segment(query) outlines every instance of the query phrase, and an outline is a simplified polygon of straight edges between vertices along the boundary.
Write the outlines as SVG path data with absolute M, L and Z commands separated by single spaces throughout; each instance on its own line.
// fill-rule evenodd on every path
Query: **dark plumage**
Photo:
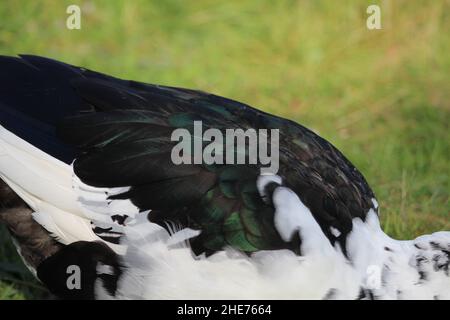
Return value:
M 94 289 L 96 280 L 99 279 L 109 294 L 114 295 L 117 288 L 117 282 L 122 272 L 120 268 L 119 258 L 107 245 L 97 242 L 93 242 L 79 241 L 66 246 L 64 249 L 57 252 L 40 264 L 37 269 L 37 276 L 42 281 L 50 288 L 54 294 L 63 299 L 87 299 L 91 300 L 95 298 L 95 291 Z M 79 281 L 78 290 L 68 286 L 68 271 L 71 265 L 79 268 L 70 275 L 76 276 L 77 271 L 80 277 Z M 103 273 L 98 273 L 98 264 L 109 266 L 107 272 Z M 74 281 L 73 286 L 77 283 Z
M 32 215 L 32 211 L 20 197 L 16 195 L 12 189 L 7 184 L 0 180 L 0 223 L 5 224 L 13 238 L 15 239 L 18 251 L 26 264 L 33 271 L 46 259 L 54 254 L 62 248 L 62 245 L 55 241 L 43 227 L 33 220 Z
M 290 293 L 297 297 L 337 299 L 343 297 L 390 297 L 392 292 L 402 292 L 402 297 L 415 296 L 416 278 L 426 288 L 417 295 L 446 297 L 444 288 L 449 274 L 448 233 L 440 233 L 406 244 L 391 239 L 382 232 L 378 219 L 378 206 L 373 193 L 361 173 L 331 144 L 299 124 L 258 110 L 242 103 L 200 91 L 123 80 L 46 58 L 25 55 L 18 57 L 0 57 L 0 177 L 19 194 L 24 203 L 4 184 L 0 186 L 0 198 L 5 207 L 0 213 L 0 220 L 6 224 L 17 242 L 24 259 L 54 293 L 63 298 L 132 297 L 142 298 L 169 297 L 230 297 L 230 292 L 245 298 L 285 297 Z M 170 154 L 177 142 L 170 139 L 175 129 L 183 128 L 194 134 L 194 121 L 201 121 L 204 130 L 214 128 L 223 133 L 228 129 L 279 129 L 279 170 L 275 175 L 261 175 L 262 164 L 174 164 Z M 74 263 L 83 269 L 82 291 L 68 290 L 66 284 L 67 268 Z M 383 282 L 380 288 L 369 288 L 364 277 L 372 265 L 383 270 Z M 249 153 L 239 145 L 231 149 L 232 156 Z M 226 284 L 223 292 L 213 286 L 217 280 Z M 416 267 L 404 262 L 416 259 Z M 316 275 L 320 283 L 309 283 Z M 202 147 L 211 142 L 201 138 Z M 197 286 L 204 289 L 190 291 Z
M 1 74 L 0 99 L 2 115 L 13 113 L 18 119 L 11 124 L 3 118 L 6 127 L 36 146 L 67 163 L 75 159 L 74 170 L 83 182 L 98 187 L 132 186 L 130 190 L 113 198 L 118 199 L 129 199 L 142 210 L 158 210 L 158 219 L 173 221 L 187 227 L 204 230 L 203 234 L 192 241 L 197 253 L 220 250 L 224 245 L 230 245 L 240 250 L 248 252 L 264 249 L 293 248 L 280 239 L 273 227 L 273 208 L 259 198 L 255 184 L 259 171 L 259 165 L 174 165 L 170 159 L 170 152 L 175 143 L 170 141 L 170 132 L 180 127 L 192 130 L 193 120 L 201 120 L 205 128 L 217 128 L 223 131 L 228 128 L 280 129 L 280 174 L 285 185 L 292 189 L 311 210 L 327 236 L 334 242 L 335 238 L 330 232 L 330 226 L 340 230 L 342 241 L 351 229 L 351 220 L 355 217 L 364 218 L 374 196 L 363 177 L 347 159 L 329 143 L 301 125 L 260 111 L 238 102 L 210 94 L 192 90 L 152 85 L 131 81 L 126 81 L 44 58 L 32 56 L 22 56 L 21 58 L 1 57 L 0 62 L 11 72 Z M 24 126 L 24 121 L 31 122 L 33 126 Z

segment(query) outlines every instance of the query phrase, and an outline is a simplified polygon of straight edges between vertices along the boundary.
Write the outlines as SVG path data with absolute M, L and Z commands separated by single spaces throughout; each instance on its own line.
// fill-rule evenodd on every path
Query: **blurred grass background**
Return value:
M 450 170 L 450 0 L 370 0 L 262 1 L 258 0 L 222 1 L 185 1 L 177 0 L 155 1 L 21 1 L 0 1 L 0 54 L 14 55 L 24 53 L 43 55 L 120 77 L 154 83 L 200 89 L 235 99 L 272 113 L 293 119 L 314 130 L 338 147 L 363 173 L 378 197 L 384 229 L 393 237 L 404 239 L 443 229 L 450 230 L 449 176 Z M 47 292 L 29 276 L 20 262 L 5 231 L 0 230 L 0 299 L 30 299 L 47 297 Z M 65 26 L 66 6 L 77 3 L 82 9 L 81 30 L 68 30 Z M 382 11 L 382 30 L 367 30 L 366 25 L 366 9 L 369 4 L 379 4 Z

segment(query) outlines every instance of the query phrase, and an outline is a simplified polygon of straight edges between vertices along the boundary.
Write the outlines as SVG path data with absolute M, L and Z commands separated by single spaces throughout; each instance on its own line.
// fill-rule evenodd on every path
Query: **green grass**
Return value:
M 449 229 L 450 115 L 450 2 L 437 0 L 355 1 L 172 1 L 71 1 L 1 1 L 0 6 L 0 54 L 30 53 L 48 56 L 118 76 L 147 82 L 201 89 L 239 100 L 262 109 L 297 121 L 313 129 L 340 149 L 363 173 L 376 193 L 380 204 L 383 226 L 390 235 L 397 238 L 410 238 L 437 230 Z M 46 292 L 35 287 L 36 283 L 20 272 L 11 279 L 0 282 L 0 299 L 44 298 Z M 82 7 L 82 29 L 70 31 L 65 28 L 65 7 L 76 2 Z M 370 31 L 365 27 L 366 6 L 378 2 L 382 9 L 382 30 Z M 0 261 L 19 266 L 18 258 L 3 234 Z

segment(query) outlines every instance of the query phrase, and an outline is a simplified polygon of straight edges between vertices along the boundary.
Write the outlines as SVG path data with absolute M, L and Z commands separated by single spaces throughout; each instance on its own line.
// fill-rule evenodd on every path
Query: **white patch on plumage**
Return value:
M 35 211 L 43 211 L 38 207 L 40 203 L 50 203 L 61 210 L 77 215 L 83 216 L 76 203 L 76 194 L 72 191 L 71 180 L 72 173 L 70 167 L 66 164 L 54 158 L 42 151 L 0 126 L 0 175 L 11 188 L 20 195 L 25 202 Z M 39 203 L 35 203 L 34 199 L 40 199 Z
M 363 286 L 371 290 L 374 296 L 379 299 L 433 299 L 437 297 L 441 299 L 450 299 L 450 276 L 441 270 L 435 270 L 435 259 L 439 256 L 441 263 L 445 265 L 447 255 L 444 251 L 431 244 L 437 242 L 444 248 L 450 248 L 450 232 L 442 232 L 420 237 L 412 241 L 397 241 L 387 236 L 381 229 L 377 214 L 371 209 L 368 213 L 365 222 L 358 218 L 353 219 L 353 228 L 347 239 L 347 252 L 352 263 L 363 279 Z M 370 287 L 370 272 L 374 267 L 381 271 L 382 281 L 379 287 Z
M 371 199 L 373 205 L 375 209 L 378 209 L 379 206 L 377 200 L 374 198 Z
M 318 299 L 325 298 L 331 289 L 341 293 L 335 298 L 355 299 L 359 293 L 359 280 L 353 276 L 356 274 L 339 249 L 335 249 L 324 235 L 316 237 L 317 230 L 321 234 L 320 227 L 295 194 L 287 188 L 280 187 L 274 196 L 274 202 L 278 216 L 289 215 L 291 210 L 302 216 L 299 220 L 291 219 L 295 222 L 302 222 L 295 230 L 300 231 L 304 256 L 299 256 L 288 250 L 260 251 L 248 256 L 229 248 L 209 256 L 194 256 L 189 247 L 169 248 L 173 237 L 177 238 L 179 231 L 171 236 L 167 231 L 154 224 L 144 220 L 134 226 L 130 224 L 124 227 L 125 236 L 123 240 L 128 249 L 122 260 L 126 263 L 123 274 L 119 280 L 115 299 L 183 299 L 187 297 L 194 299 Z M 98 281 L 98 289 L 97 293 L 99 298 L 111 298 Z M 291 234 L 289 227 L 283 225 L 287 234 Z M 198 233 L 188 231 L 189 236 L 194 236 Z
M 99 274 L 114 275 L 115 273 L 115 272 L 114 268 L 110 265 L 104 264 L 100 262 L 98 262 L 96 268 L 96 273 Z
M 190 228 L 184 228 L 172 234 L 167 243 L 168 246 L 173 246 L 181 244 L 186 245 L 188 240 L 199 235 L 202 231 L 192 229 Z
M 274 192 L 273 197 L 273 201 L 275 208 L 274 222 L 277 230 L 284 241 L 290 241 L 295 232 L 299 232 L 302 240 L 302 253 L 307 254 L 316 250 L 321 247 L 320 251 L 325 250 L 333 250 L 331 244 L 312 215 L 310 211 L 302 202 L 294 192 L 288 188 L 284 187 L 278 187 Z
M 103 240 L 96 235 L 91 228 L 89 220 L 80 217 L 60 210 L 49 205 L 47 205 L 47 211 L 43 212 L 34 212 L 32 215 L 34 220 L 44 227 L 56 241 L 66 245 L 79 241 L 102 241 L 112 248 L 117 254 L 123 254 L 125 250 L 123 246 L 112 244 Z
M 90 220 L 79 206 L 78 197 L 72 185 L 72 178 L 73 172 L 70 166 L 54 158 L 0 126 L 0 178 L 6 182 L 35 212 L 33 216 L 37 222 L 42 224 L 44 228 L 63 244 L 69 244 L 76 241 L 103 241 L 94 234 L 90 225 Z M 123 249 L 116 245 L 110 246 L 119 252 L 123 252 Z
M 337 228 L 331 227 L 330 226 L 330 230 L 331 234 L 337 238 L 341 235 L 341 233 Z
M 77 200 L 82 211 L 87 218 L 93 221 L 94 225 L 105 229 L 110 227 L 112 232 L 122 232 L 122 226 L 113 220 L 111 216 L 119 215 L 124 216 L 126 215 L 129 219 L 133 219 L 139 213 L 139 209 L 128 199 L 110 199 L 111 196 L 117 195 L 128 191 L 130 187 L 107 188 L 93 187 L 83 183 L 74 173 L 73 178 L 73 188 L 78 196 Z
M 69 244 L 72 242 L 66 238 L 68 237 L 65 237 L 64 232 L 58 227 L 49 214 L 44 213 L 40 212 L 33 212 L 32 215 L 33 219 L 48 231 L 50 234 L 55 240 L 64 244 Z
M 266 203 L 267 201 L 267 197 L 270 196 L 266 194 L 265 187 L 270 183 L 275 183 L 279 185 L 283 184 L 282 183 L 282 179 L 280 176 L 271 174 L 263 174 L 258 176 L 256 183 L 257 188 L 260 195 Z
M 94 232 L 97 236 L 101 237 L 114 238 L 120 239 L 121 235 L 121 234 L 111 232 L 111 230 L 105 231 L 99 231 L 95 230 Z

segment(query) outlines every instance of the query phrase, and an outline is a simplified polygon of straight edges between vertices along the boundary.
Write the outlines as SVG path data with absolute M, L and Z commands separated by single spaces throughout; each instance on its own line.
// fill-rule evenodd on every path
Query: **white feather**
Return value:
M 33 216 L 37 222 L 41 224 L 59 241 L 64 244 L 69 244 L 76 241 L 102 241 L 92 230 L 89 217 L 84 214 L 78 201 L 78 196 L 72 185 L 72 167 L 52 157 L 0 126 L 0 177 L 36 212 Z M 124 252 L 124 248 L 116 245 L 109 245 L 118 252 Z
M 312 232 L 305 232 L 302 237 L 306 246 L 312 247 L 305 256 L 299 257 L 289 250 L 261 251 L 248 257 L 229 248 L 208 257 L 202 256 L 194 256 L 188 247 L 171 248 L 170 244 L 179 237 L 179 232 L 171 236 L 166 232 L 147 221 L 147 225 L 143 222 L 139 227 L 145 227 L 145 234 L 136 237 L 136 229 L 131 225 L 126 225 L 124 243 L 128 248 L 123 260 L 126 264 L 123 275 L 119 281 L 116 298 L 165 299 L 233 299 L 322 299 L 332 287 L 342 292 L 340 298 L 356 298 L 359 292 L 359 280 L 354 277 L 356 273 L 346 261 L 340 250 L 334 250 L 326 237 L 317 238 L 325 243 L 317 243 L 315 247 L 308 243 L 308 237 L 315 237 Z M 305 216 L 300 219 L 314 231 L 320 228 L 311 215 L 301 207 L 296 208 L 300 201 L 296 195 L 286 188 L 279 188 L 274 202 L 279 215 L 289 214 L 285 209 L 294 209 L 299 214 Z M 319 255 L 314 253 L 328 247 L 328 255 Z M 105 291 L 100 289 L 99 297 L 111 298 Z M 194 234 L 186 231 L 189 236 Z

